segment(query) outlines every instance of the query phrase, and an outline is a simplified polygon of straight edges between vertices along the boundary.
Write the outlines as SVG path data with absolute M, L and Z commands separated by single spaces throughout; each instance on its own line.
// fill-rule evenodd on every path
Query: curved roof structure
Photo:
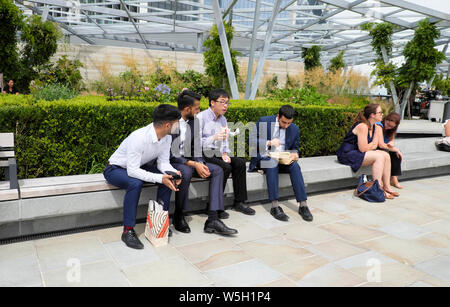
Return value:
M 450 10 L 430 8 L 430 1 L 416 0 L 276 0 L 272 1 L 260 0 L 151 0 L 14 0 L 17 6 L 26 11 L 31 11 L 60 24 L 65 34 L 71 37 L 72 42 L 78 41 L 90 44 L 113 45 L 117 44 L 152 49 L 168 49 L 180 51 L 202 52 L 202 44 L 213 24 L 224 18 L 231 21 L 235 31 L 232 47 L 251 59 L 255 56 L 265 59 L 272 59 L 292 61 L 302 61 L 301 54 L 302 48 L 317 45 L 322 47 L 321 58 L 324 66 L 342 50 L 345 50 L 344 59 L 348 66 L 373 62 L 376 57 L 370 45 L 371 39 L 367 32 L 360 29 L 361 25 L 368 22 L 379 22 L 386 21 L 399 26 L 393 36 L 394 43 L 393 57 L 399 56 L 404 45 L 410 40 L 419 21 L 425 18 L 436 24 L 441 33 L 441 37 L 437 42 L 438 47 L 446 53 L 448 61 L 440 65 L 437 69 L 448 74 L 450 55 L 446 48 L 450 42 Z M 225 51 L 228 46 L 221 45 Z

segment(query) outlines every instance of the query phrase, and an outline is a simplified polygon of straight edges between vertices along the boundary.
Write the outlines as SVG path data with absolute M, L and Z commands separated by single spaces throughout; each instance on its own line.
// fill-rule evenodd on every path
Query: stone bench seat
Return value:
M 0 201 L 17 200 L 19 199 L 19 190 L 17 189 L 10 189 L 10 181 L 1 181 L 0 184 Z
M 80 175 L 29 179 L 19 180 L 20 194 L 19 200 L 7 201 L 0 201 L 0 239 L 10 237 L 90 226 L 122 222 L 123 200 L 125 191 L 108 184 L 102 174 Z M 360 173 L 371 174 L 371 167 L 363 167 L 355 174 L 349 166 L 338 164 L 336 155 L 303 158 L 299 160 L 305 182 L 307 193 L 321 192 L 347 188 L 355 188 Z M 400 180 L 432 176 L 450 174 L 450 153 L 436 150 L 434 142 L 437 138 L 412 139 L 397 140 L 397 145 L 402 151 L 404 155 L 402 166 L 403 174 Z M 190 208 L 194 213 L 205 209 L 209 191 L 209 180 L 194 178 L 189 190 Z M 247 188 L 250 202 L 267 201 L 267 186 L 265 176 L 257 172 L 247 173 Z M 157 189 L 155 184 L 148 183 L 143 187 L 138 208 L 138 220 L 145 217 L 149 199 L 155 199 Z M 291 182 L 288 174 L 280 174 L 279 183 L 279 197 L 290 197 L 294 196 Z M 230 177 L 225 190 L 225 206 L 231 205 L 233 192 L 232 181 Z M 6 188 L 8 183 L 2 183 Z M 174 192 L 171 199 L 174 200 Z

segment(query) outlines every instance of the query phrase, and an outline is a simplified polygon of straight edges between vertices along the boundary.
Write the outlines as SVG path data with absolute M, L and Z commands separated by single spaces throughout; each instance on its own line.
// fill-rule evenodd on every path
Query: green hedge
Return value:
M 19 170 L 19 178 L 27 178 L 83 174 L 88 173 L 94 169 L 98 172 L 123 139 L 136 129 L 148 125 L 152 120 L 153 110 L 159 104 L 133 101 L 120 101 L 108 102 L 105 97 L 93 96 L 78 97 L 70 100 L 46 101 L 34 102 L 31 96 L 0 95 L 0 132 L 14 132 L 15 136 L 17 162 Z M 293 105 L 300 114 L 295 122 L 301 128 L 301 141 L 300 150 L 303 156 L 313 156 L 334 154 L 358 110 L 353 108 L 312 106 L 308 107 Z M 253 101 L 233 101 L 226 115 L 228 122 L 241 122 L 245 124 L 252 121 L 256 122 L 259 117 L 276 114 L 283 102 L 261 100 Z M 208 105 L 207 101 L 202 100 L 202 109 L 206 109 Z

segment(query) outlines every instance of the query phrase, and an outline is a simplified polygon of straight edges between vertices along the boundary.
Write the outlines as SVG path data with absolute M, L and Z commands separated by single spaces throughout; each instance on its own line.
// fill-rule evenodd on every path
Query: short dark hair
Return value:
M 200 101 L 201 99 L 201 95 L 190 90 L 185 90 L 181 93 L 180 93 L 177 99 L 178 104 L 178 108 L 180 111 L 187 107 L 192 106 L 193 106 L 196 100 Z
M 217 101 L 220 97 L 229 98 L 231 98 L 230 97 L 227 91 L 223 89 L 217 89 L 210 91 L 208 96 L 209 100 L 209 106 L 211 106 L 211 101 Z
M 278 112 L 279 118 L 280 118 L 283 116 L 288 119 L 292 119 L 296 117 L 298 114 L 296 110 L 290 105 L 285 105 L 281 106 Z
M 165 123 L 173 121 L 178 120 L 182 117 L 180 112 L 175 106 L 167 104 L 161 104 L 156 107 L 153 114 L 153 122 L 154 126 L 160 126 Z

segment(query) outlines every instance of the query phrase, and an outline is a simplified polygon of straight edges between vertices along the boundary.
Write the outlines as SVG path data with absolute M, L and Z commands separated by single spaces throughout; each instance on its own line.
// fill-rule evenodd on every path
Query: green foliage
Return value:
M 345 62 L 343 58 L 344 54 L 344 50 L 342 50 L 338 55 L 330 60 L 330 63 L 329 70 L 334 73 L 340 69 L 344 68 L 345 66 Z
M 17 80 L 19 76 L 20 68 L 19 55 L 17 47 L 17 32 L 24 26 L 23 17 L 18 7 L 9 0 L 0 0 L 0 53 L 1 57 L 0 64 L 0 72 L 4 74 L 4 80 L 11 79 Z
M 147 74 L 142 74 L 137 70 L 129 70 L 120 74 L 119 76 L 103 76 L 102 80 L 94 81 L 90 86 L 91 90 L 109 97 L 113 99 L 124 99 L 139 100 L 151 102 L 175 102 L 179 93 L 185 88 L 192 90 L 206 97 L 210 91 L 214 88 L 212 84 L 212 79 L 206 75 L 192 70 L 188 70 L 182 73 L 172 69 L 168 71 L 158 68 L 155 73 Z M 164 90 L 167 86 L 170 90 L 168 91 Z
M 85 88 L 79 68 L 85 66 L 78 60 L 69 60 L 65 54 L 61 58 L 59 58 L 55 64 L 51 63 L 45 64 L 42 70 L 39 75 L 38 80 L 44 83 L 53 84 L 60 84 L 65 85 L 77 91 L 80 91 Z
M 21 58 L 22 66 L 22 73 L 21 77 L 18 81 L 18 87 L 27 90 L 31 80 L 38 78 L 40 72 L 44 65 L 50 61 L 50 59 L 57 50 L 57 40 L 62 37 L 62 33 L 56 24 L 50 21 L 42 22 L 42 18 L 36 15 L 32 15 L 25 20 L 27 21 L 21 30 L 21 41 L 24 45 Z
M 392 54 L 392 49 L 393 45 L 392 40 L 392 36 L 396 27 L 396 26 L 388 22 L 378 23 L 379 24 L 371 23 L 367 23 L 361 26 L 361 30 L 369 31 L 369 35 L 372 37 L 371 47 L 372 46 L 378 58 L 375 62 L 375 68 L 373 72 L 372 71 L 372 76 L 375 76 L 375 85 L 381 85 L 390 90 L 389 83 L 395 79 L 397 71 L 397 67 L 391 63 L 385 63 L 382 53 L 383 47 L 386 51 L 386 55 L 388 60 Z
M 229 83 L 224 59 L 217 26 L 215 24 L 210 31 L 208 39 L 204 41 L 203 45 L 206 49 L 203 54 L 204 57 L 205 73 L 212 78 L 213 87 L 219 88 L 217 87 L 229 89 Z M 236 57 L 241 53 L 231 48 L 231 42 L 233 38 L 233 34 L 234 28 L 224 20 L 224 26 L 230 52 L 233 67 L 236 79 L 239 74 L 239 68 Z
M 278 91 L 278 84 L 279 86 L 278 80 L 278 76 L 276 75 L 275 74 L 272 78 L 267 81 L 266 82 L 265 87 L 265 91 L 264 89 L 266 95 L 268 95 L 272 94 L 277 91 Z
M 361 28 L 362 30 L 369 31 L 369 35 L 373 38 L 371 44 L 379 58 L 382 58 L 382 53 L 381 49 L 382 47 L 386 48 L 387 55 L 389 58 L 392 54 L 392 48 L 393 44 L 392 41 L 392 37 L 393 33 L 396 28 L 396 26 L 388 22 L 378 23 L 379 24 L 371 23 L 362 24 Z
M 152 122 L 153 110 L 159 103 L 132 101 L 118 101 L 111 103 L 105 97 L 91 96 L 78 97 L 71 100 L 43 101 L 36 102 L 28 95 L 13 96 L 9 95 L 0 95 L 0 132 L 15 132 L 17 164 L 19 178 L 27 178 L 83 174 L 101 171 L 110 156 L 131 132 Z M 332 154 L 336 151 L 359 109 L 341 107 L 303 106 L 292 104 L 299 114 L 295 121 L 301 130 L 300 149 L 302 156 L 312 156 Z M 276 114 L 280 106 L 287 103 L 282 101 L 267 100 L 245 101 L 232 101 L 226 115 L 228 121 L 246 125 L 251 122 L 256 122 L 259 117 Z M 201 108 L 205 110 L 208 106 L 206 99 L 202 99 Z
M 310 48 L 303 48 L 302 54 L 302 58 L 304 59 L 305 70 L 309 70 L 313 69 L 317 67 L 321 67 L 320 59 L 320 55 L 321 47 L 319 46 L 313 46 Z
M 175 72 L 179 79 L 184 85 L 184 87 L 188 88 L 193 91 L 205 97 L 207 97 L 209 93 L 214 87 L 212 83 L 212 79 L 206 75 L 192 70 L 188 70 L 183 73 Z
M 63 99 L 70 99 L 74 98 L 78 96 L 78 92 L 67 85 L 62 84 L 58 83 L 47 83 L 37 82 L 31 86 L 31 93 L 35 101 L 43 100 L 47 101 L 51 101 Z
M 302 88 L 294 88 L 280 89 L 271 93 L 272 94 L 267 95 L 267 99 L 271 100 L 275 100 L 285 102 L 289 102 L 293 104 L 304 105 L 314 105 L 325 106 L 329 105 L 327 101 L 328 101 L 329 97 L 327 95 L 319 93 L 316 88 L 307 86 Z
M 442 62 L 445 58 L 444 54 L 435 49 L 435 40 L 440 37 L 440 32 L 435 25 L 430 23 L 428 19 L 424 19 L 419 22 L 415 31 L 413 39 L 407 43 L 403 51 L 406 62 L 400 69 L 399 83 L 405 87 L 411 82 L 415 83 L 430 80 L 434 75 L 436 66 Z
M 446 96 L 449 96 L 450 94 L 450 78 L 447 77 L 446 79 L 443 75 L 444 74 L 439 74 L 438 76 L 437 74 L 434 80 L 432 85 L 436 88 L 436 90 L 442 91 L 442 94 Z
M 27 92 L 30 81 L 37 78 L 43 65 L 47 63 L 52 55 L 56 52 L 57 46 L 57 40 L 62 37 L 62 33 L 56 24 L 49 21 L 43 22 L 40 16 L 33 15 L 25 19 L 20 10 L 9 0 L 0 0 L 0 52 L 2 59 L 0 62 L 0 72 L 3 72 L 5 78 L 14 79 L 16 88 L 22 93 Z M 21 31 L 20 42 L 17 38 L 17 32 Z M 19 54 L 19 43 L 21 44 L 20 55 Z

